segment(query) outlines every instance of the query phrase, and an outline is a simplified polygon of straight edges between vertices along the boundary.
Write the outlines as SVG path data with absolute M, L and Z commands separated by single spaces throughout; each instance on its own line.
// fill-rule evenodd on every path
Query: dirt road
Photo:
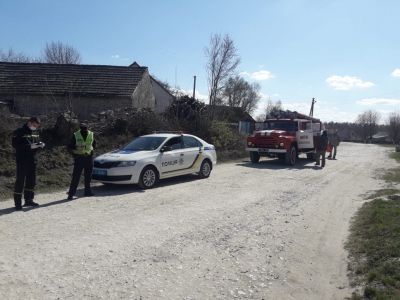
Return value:
M 374 176 L 395 165 L 394 161 L 388 158 L 388 149 L 373 145 L 343 143 L 338 148 L 337 160 L 329 160 L 323 170 L 302 157 L 294 167 L 288 167 L 277 159 L 262 159 L 259 164 L 252 164 L 247 160 L 243 162 L 217 165 L 209 179 L 202 180 L 189 176 L 161 181 L 157 188 L 143 191 L 134 186 L 96 186 L 93 190 L 96 196 L 67 201 L 65 192 L 38 195 L 35 200 L 41 204 L 40 208 L 26 209 L 22 212 L 14 212 L 12 200 L 0 203 L 0 299 L 11 299 L 210 299 L 343 299 L 351 294 L 347 274 L 347 254 L 343 248 L 348 232 L 350 219 L 364 202 L 364 195 L 388 185 Z

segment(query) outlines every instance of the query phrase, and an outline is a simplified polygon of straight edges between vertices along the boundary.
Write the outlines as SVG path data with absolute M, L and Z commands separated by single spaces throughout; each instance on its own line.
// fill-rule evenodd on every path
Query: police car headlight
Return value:
M 122 161 L 118 163 L 117 162 L 116 167 L 130 167 L 135 166 L 136 162 L 137 161 Z

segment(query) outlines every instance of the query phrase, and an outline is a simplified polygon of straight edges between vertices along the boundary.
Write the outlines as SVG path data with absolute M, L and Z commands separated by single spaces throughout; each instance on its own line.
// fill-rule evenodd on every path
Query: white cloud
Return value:
M 119 57 L 119 55 L 112 55 L 111 58 L 114 59 L 118 59 Z
M 400 77 L 400 69 L 397 69 L 390 74 L 395 77 Z
M 335 75 L 330 77 L 325 81 L 331 86 L 335 88 L 333 89 L 340 90 L 348 90 L 352 88 L 358 87 L 363 88 L 368 88 L 373 86 L 375 85 L 371 82 L 364 82 L 360 79 L 356 77 L 344 76 L 339 76 Z
M 256 72 L 252 73 L 250 77 L 253 79 L 258 80 L 267 80 L 271 78 L 275 78 L 275 76 L 270 73 L 271 72 L 264 70 L 263 70 Z
M 379 105 L 377 104 L 384 105 L 390 105 L 388 106 L 400 105 L 400 100 L 394 99 L 375 98 L 366 98 L 368 99 L 364 99 L 357 101 L 356 100 L 356 104 L 361 105 Z
M 260 99 L 265 99 L 269 96 L 260 92 L 257 94 L 262 98 Z
M 251 74 L 246 71 L 242 71 L 244 72 L 240 72 L 239 75 L 243 75 L 250 76 Z
M 308 115 L 310 111 L 310 105 L 311 104 L 302 102 L 302 103 L 284 104 L 284 103 L 282 104 L 284 109 L 286 110 L 295 111 L 304 114 Z M 315 112 L 315 107 L 314 110 Z
M 353 113 L 342 111 L 336 108 L 334 109 L 324 108 L 326 109 L 320 109 L 319 108 L 317 116 L 314 112 L 314 116 L 320 119 L 323 123 L 331 122 L 354 122 L 357 116 L 357 113 Z
M 262 70 L 257 72 L 251 73 L 250 73 L 246 71 L 241 72 L 238 74 L 248 76 L 253 79 L 258 80 L 267 80 L 271 78 L 275 78 L 275 76 L 270 73 L 271 72 L 264 70 Z

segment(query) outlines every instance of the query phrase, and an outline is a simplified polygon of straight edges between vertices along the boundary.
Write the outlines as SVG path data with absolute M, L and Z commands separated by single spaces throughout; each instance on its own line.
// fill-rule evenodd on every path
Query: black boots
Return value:
M 90 197 L 95 196 L 95 194 L 91 192 L 89 193 L 84 193 L 84 197 Z
M 38 206 L 40 205 L 32 200 L 25 200 L 25 205 L 24 203 L 23 207 L 34 206 Z

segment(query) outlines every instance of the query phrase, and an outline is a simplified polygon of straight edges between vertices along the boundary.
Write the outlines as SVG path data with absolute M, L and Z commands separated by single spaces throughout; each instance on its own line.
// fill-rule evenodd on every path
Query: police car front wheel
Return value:
M 158 176 L 157 172 L 154 167 L 145 167 L 141 173 L 138 184 L 139 188 L 144 189 L 149 189 L 154 187 L 157 182 L 158 178 Z
M 208 160 L 204 160 L 201 165 L 200 170 L 198 174 L 199 177 L 202 178 L 208 178 L 210 175 L 212 169 L 211 162 Z

